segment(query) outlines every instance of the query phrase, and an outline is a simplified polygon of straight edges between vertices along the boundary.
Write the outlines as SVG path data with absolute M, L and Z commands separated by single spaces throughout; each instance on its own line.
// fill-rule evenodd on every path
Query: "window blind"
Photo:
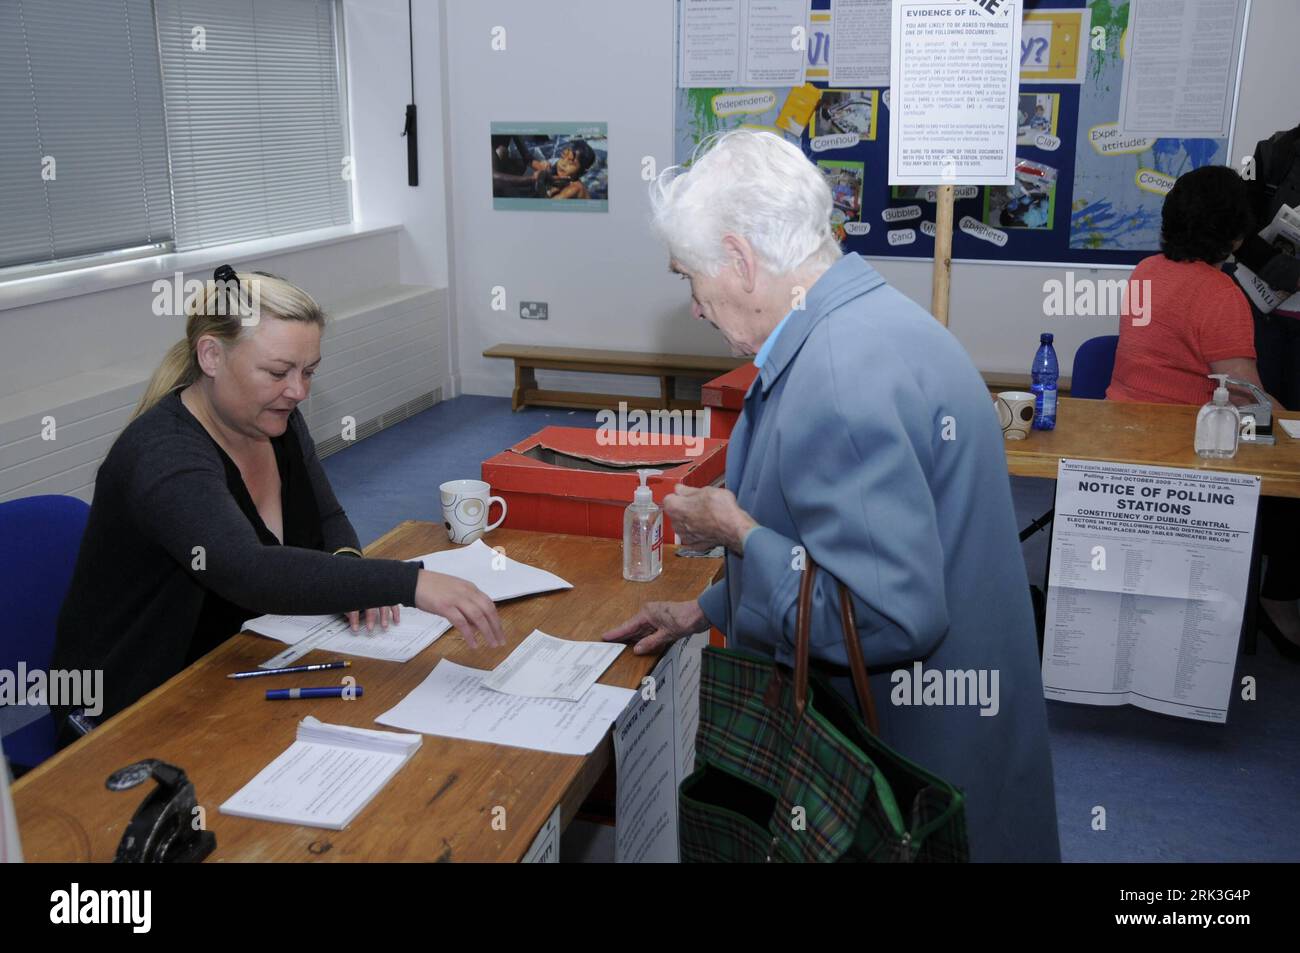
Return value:
M 335 19 L 338 8 L 333 0 L 155 0 L 178 250 L 350 223 L 351 187 L 344 165 L 347 137 Z
M 157 41 L 150 0 L 3 0 L 0 4 L 0 267 L 44 262 L 142 246 L 163 246 L 172 239 L 172 214 Z

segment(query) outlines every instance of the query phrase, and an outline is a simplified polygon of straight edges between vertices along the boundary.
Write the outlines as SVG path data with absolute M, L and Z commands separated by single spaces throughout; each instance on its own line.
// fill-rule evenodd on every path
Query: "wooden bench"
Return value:
M 540 406 L 590 408 L 616 407 L 621 400 L 631 409 L 701 409 L 700 402 L 674 398 L 674 384 L 677 377 L 697 378 L 706 381 L 749 362 L 744 358 L 520 345 L 499 344 L 483 351 L 483 357 L 513 359 L 515 371 L 515 384 L 512 401 L 513 411 L 529 405 Z M 661 383 L 659 398 L 539 389 L 534 372 L 540 369 L 657 377 Z

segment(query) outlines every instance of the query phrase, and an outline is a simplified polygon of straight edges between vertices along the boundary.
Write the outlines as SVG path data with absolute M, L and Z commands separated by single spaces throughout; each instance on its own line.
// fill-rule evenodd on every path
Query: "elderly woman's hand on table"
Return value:
M 722 545 L 743 556 L 744 537 L 758 524 L 739 507 L 734 494 L 722 488 L 698 488 L 682 485 L 664 499 L 663 507 L 683 545 L 705 549 Z M 601 636 L 604 640 L 633 643 L 633 653 L 639 655 L 658 653 L 677 640 L 708 628 L 709 622 L 697 600 L 678 602 L 648 602 L 635 616 Z
M 659 653 L 677 640 L 708 628 L 709 623 L 696 600 L 680 602 L 647 602 L 636 615 L 603 635 L 602 640 L 633 643 L 632 654 L 641 655 Z
M 743 543 L 748 532 L 757 526 L 756 522 L 740 508 L 733 493 L 727 489 L 710 487 L 699 488 L 681 485 L 663 500 L 663 508 L 672 522 L 674 531 L 684 545 L 705 550 L 721 544 L 738 555 L 743 555 Z

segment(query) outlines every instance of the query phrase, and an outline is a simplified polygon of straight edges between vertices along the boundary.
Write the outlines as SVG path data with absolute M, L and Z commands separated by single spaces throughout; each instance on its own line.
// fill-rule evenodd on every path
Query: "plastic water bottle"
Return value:
M 1053 333 L 1041 333 L 1040 338 L 1040 346 L 1036 352 L 1031 370 L 1031 390 L 1035 397 L 1035 413 L 1032 425 L 1033 429 L 1042 430 L 1051 430 L 1055 428 L 1057 404 L 1057 386 L 1059 374 L 1059 367 L 1057 357 L 1053 347 Z

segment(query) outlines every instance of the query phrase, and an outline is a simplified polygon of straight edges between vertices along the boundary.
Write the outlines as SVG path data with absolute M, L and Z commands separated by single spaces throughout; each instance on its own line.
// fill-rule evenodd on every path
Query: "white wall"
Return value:
M 355 177 L 355 208 L 359 224 L 401 222 L 405 228 L 399 242 L 399 281 L 439 288 L 448 286 L 445 174 L 443 127 L 442 39 L 439 20 L 441 0 L 415 0 L 412 13 L 415 36 L 415 101 L 418 107 L 419 185 L 413 188 L 407 185 L 406 141 L 401 136 L 406 108 L 412 94 L 406 0 L 344 0 L 351 130 Z
M 561 8 L 519 0 L 448 0 L 449 129 L 455 137 L 451 160 L 453 245 L 457 265 L 452 288 L 463 390 L 470 393 L 508 394 L 514 383 L 510 362 L 482 359 L 482 349 L 501 342 L 727 354 L 725 345 L 711 327 L 691 320 L 686 286 L 668 274 L 666 256 L 649 232 L 646 184 L 640 177 L 641 157 L 654 155 L 659 168 L 672 163 L 674 5 L 666 0 L 572 0 Z M 607 121 L 611 147 L 609 213 L 494 212 L 491 207 L 490 123 L 494 121 Z M 519 318 L 519 300 L 546 300 L 551 308 L 548 322 L 526 321 Z M 503 312 L 490 310 L 491 288 L 504 286 L 509 307 Z M 492 27 L 506 28 L 506 50 L 491 50 Z
M 469 393 L 508 394 L 513 383 L 509 363 L 482 359 L 483 348 L 499 342 L 726 353 L 717 332 L 690 319 L 686 288 L 666 273 L 664 253 L 648 233 L 646 185 L 640 178 L 641 156 L 654 156 L 659 167 L 671 163 L 673 120 L 673 0 L 571 0 L 559 16 L 553 7 L 524 0 L 447 0 L 448 129 L 454 134 L 451 163 L 454 270 L 452 286 L 462 386 Z M 604 215 L 491 211 L 489 122 L 491 121 L 608 121 L 611 147 L 610 212 Z M 1115 318 L 1047 318 L 1042 315 L 1043 281 L 1064 278 L 1064 270 L 1046 267 L 960 263 L 954 266 L 950 326 L 982 370 L 1026 374 L 1041 330 L 1054 331 L 1063 367 L 1068 372 L 1076 346 L 1091 336 L 1115 332 Z M 1292 46 L 1300 31 L 1300 4 L 1293 0 L 1254 0 L 1243 75 L 1234 154 L 1249 154 L 1256 140 L 1300 121 L 1294 98 L 1300 71 Z M 873 262 L 891 283 L 928 308 L 931 264 L 884 259 Z M 517 316 L 520 299 L 550 301 L 549 322 L 524 321 Z M 507 288 L 509 310 L 495 313 L 488 305 L 495 284 Z M 491 50 L 491 28 L 506 27 L 507 50 Z M 1101 270 L 1099 277 L 1123 277 L 1123 270 Z

